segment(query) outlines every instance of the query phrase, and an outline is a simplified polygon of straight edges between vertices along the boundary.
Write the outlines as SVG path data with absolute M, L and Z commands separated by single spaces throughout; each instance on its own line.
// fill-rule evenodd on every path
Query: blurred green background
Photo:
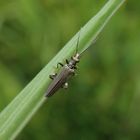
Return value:
M 67 91 L 61 90 L 53 97 L 45 103 L 18 137 L 17 140 L 26 140 L 30 139 L 37 140 L 119 140 L 140 140 L 140 113 L 139 109 L 140 103 L 140 33 L 139 29 L 140 25 L 140 1 L 127 1 L 110 21 L 101 34 L 96 44 L 89 49 L 83 56 L 79 65 L 78 75 L 71 80 Z M 0 90 L 1 94 L 0 101 L 0 110 L 2 110 L 33 78 L 65 44 L 91 17 L 96 14 L 107 1 L 108 0 L 58 0 L 6 0 L 8 1 L 0 0 Z

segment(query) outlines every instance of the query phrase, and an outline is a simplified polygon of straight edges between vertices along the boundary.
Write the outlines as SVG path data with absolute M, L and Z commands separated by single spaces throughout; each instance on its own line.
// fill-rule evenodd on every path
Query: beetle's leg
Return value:
M 50 75 L 49 74 L 50 79 L 54 80 L 53 79 L 57 76 L 57 73 L 55 73 Z
M 66 58 L 66 64 L 69 64 L 69 62 Z
M 73 68 L 77 70 L 77 66 L 73 66 L 75 67 Z
M 68 87 L 68 83 L 67 82 L 63 84 L 62 87 L 62 88 L 67 89 Z
M 73 71 L 72 76 L 78 75 L 74 72 Z
M 57 62 L 57 67 L 58 69 L 59 65 L 63 67 L 64 65 L 63 64 L 59 62 L 58 64 Z

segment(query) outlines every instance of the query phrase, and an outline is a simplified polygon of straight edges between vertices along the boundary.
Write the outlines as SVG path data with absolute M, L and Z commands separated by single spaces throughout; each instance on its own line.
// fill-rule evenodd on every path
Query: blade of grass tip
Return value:
M 1 140 L 14 139 L 24 127 L 35 113 L 40 107 L 44 102 L 46 99 L 44 96 L 44 94 L 49 83 L 50 83 L 49 74 L 51 74 L 53 70 L 53 66 L 56 66 L 57 62 L 61 62 L 67 58 L 68 58 L 75 52 L 76 44 L 78 36 L 78 32 L 64 47 L 39 73 L 17 96 L 0 114 L 0 138 Z M 121 5 L 126 0 L 109 0 L 103 8 L 98 12 L 96 16 L 91 19 L 82 29 L 81 34 L 80 32 L 79 48 L 78 48 L 80 53 L 81 52 L 88 47 L 101 31 L 107 22 L 115 12 Z

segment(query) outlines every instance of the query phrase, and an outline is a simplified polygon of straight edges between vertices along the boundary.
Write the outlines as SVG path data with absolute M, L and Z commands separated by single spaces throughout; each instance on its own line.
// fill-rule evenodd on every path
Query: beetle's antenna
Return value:
M 80 39 L 80 35 L 82 30 L 82 27 L 79 32 L 77 43 L 76 48 L 76 55 L 78 52 L 79 43 Z
M 99 37 L 96 37 L 91 44 L 92 45 L 88 45 L 90 46 L 95 44 L 98 38 Z M 87 51 L 89 47 L 87 47 L 87 48 L 83 50 L 80 54 L 80 56 L 86 51 Z

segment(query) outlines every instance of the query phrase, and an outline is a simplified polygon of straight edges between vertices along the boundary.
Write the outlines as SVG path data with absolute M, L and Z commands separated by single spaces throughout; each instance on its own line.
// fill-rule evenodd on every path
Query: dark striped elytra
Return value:
M 66 64 L 64 65 L 61 63 L 57 63 L 59 64 L 63 67 L 62 68 L 58 74 L 56 74 L 50 75 L 50 78 L 53 79 L 52 83 L 50 84 L 48 88 L 45 96 L 48 97 L 52 96 L 59 88 L 68 88 L 68 84 L 67 82 L 69 78 L 75 75 L 75 71 L 77 68 L 76 66 L 79 61 L 80 57 L 80 56 L 77 52 L 73 57 L 72 56 L 70 61 L 66 60 Z

